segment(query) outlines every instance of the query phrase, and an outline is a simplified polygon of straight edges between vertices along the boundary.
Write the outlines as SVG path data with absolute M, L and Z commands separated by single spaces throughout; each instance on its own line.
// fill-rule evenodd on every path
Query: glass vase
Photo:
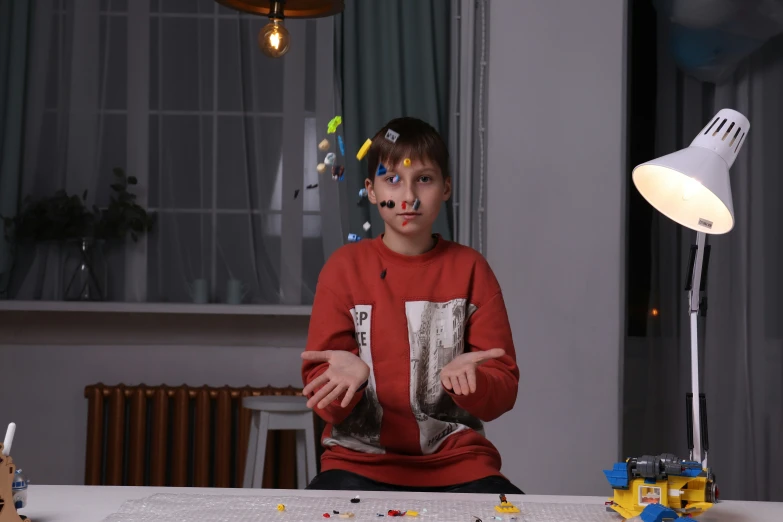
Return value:
M 73 239 L 65 241 L 65 259 L 63 265 L 63 299 L 69 301 L 102 301 L 106 299 L 107 281 L 107 265 L 104 250 L 104 241 L 86 237 L 77 239 Z

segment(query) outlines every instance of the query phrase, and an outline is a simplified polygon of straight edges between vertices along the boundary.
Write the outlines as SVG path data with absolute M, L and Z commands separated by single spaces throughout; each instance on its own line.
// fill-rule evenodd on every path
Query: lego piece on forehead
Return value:
M 410 167 L 411 163 L 411 159 L 409 158 L 405 158 L 403 162 L 403 165 L 406 167 Z
M 356 156 L 357 160 L 362 160 L 365 156 L 369 150 L 372 144 L 372 140 L 371 139 L 367 139 L 358 152 Z
M 378 176 L 383 175 L 387 173 L 387 170 L 385 166 L 381 163 L 380 162 L 376 171 L 376 176 Z
M 390 129 L 388 129 L 384 138 L 394 143 L 396 143 L 396 142 L 399 137 L 399 133 L 396 132 Z
M 333 134 L 336 132 L 337 128 L 342 122 L 342 120 L 341 116 L 335 116 L 328 124 L 328 131 L 327 129 L 328 134 Z

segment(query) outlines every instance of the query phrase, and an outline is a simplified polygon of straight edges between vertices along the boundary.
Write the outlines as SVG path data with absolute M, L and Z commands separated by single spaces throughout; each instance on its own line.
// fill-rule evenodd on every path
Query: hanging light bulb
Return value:
M 272 1 L 269 15 L 270 21 L 267 25 L 263 27 L 259 34 L 259 46 L 264 54 L 273 58 L 278 58 L 283 56 L 288 50 L 290 43 L 290 34 L 284 25 L 284 18 L 282 6 L 283 2 L 279 1 Z

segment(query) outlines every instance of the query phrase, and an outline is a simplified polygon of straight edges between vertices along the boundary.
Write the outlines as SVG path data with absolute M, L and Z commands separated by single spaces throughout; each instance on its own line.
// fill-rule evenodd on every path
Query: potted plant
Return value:
M 3 217 L 6 239 L 16 245 L 35 244 L 43 242 L 59 242 L 66 249 L 66 257 L 62 268 L 64 299 L 101 300 L 106 298 L 106 271 L 103 248 L 106 243 L 122 243 L 128 235 L 136 242 L 142 234 L 151 231 L 155 218 L 136 202 L 136 195 L 129 191 L 129 187 L 137 185 L 137 178 L 126 175 L 123 169 L 115 167 L 110 202 L 104 209 L 94 204 L 90 210 L 86 204 L 88 192 L 84 191 L 81 196 L 69 195 L 63 190 L 57 191 L 53 196 L 37 199 L 27 196 L 18 214 L 14 218 Z

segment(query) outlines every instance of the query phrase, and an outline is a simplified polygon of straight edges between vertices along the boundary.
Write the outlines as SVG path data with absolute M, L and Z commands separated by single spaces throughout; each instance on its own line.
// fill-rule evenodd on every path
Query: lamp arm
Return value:
M 696 244 L 691 250 L 691 271 L 686 290 L 688 294 L 690 333 L 691 385 L 691 392 L 687 394 L 686 400 L 693 405 L 686 408 L 688 427 L 688 441 L 691 452 L 691 460 L 699 462 L 706 468 L 707 464 L 708 439 L 706 417 L 706 398 L 700 391 L 699 353 L 698 332 L 698 318 L 701 306 L 706 312 L 706 298 L 702 299 L 701 293 L 706 287 L 706 270 L 708 266 L 709 252 L 709 246 L 705 246 L 706 240 L 706 234 L 698 231 Z

